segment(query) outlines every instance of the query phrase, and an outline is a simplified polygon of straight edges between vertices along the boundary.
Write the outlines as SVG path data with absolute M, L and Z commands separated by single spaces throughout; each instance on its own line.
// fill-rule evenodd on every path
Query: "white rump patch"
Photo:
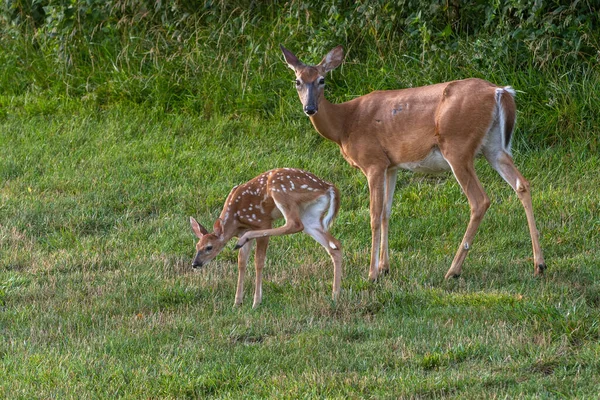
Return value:
M 502 88 L 512 96 L 515 97 L 516 95 L 516 91 L 510 86 L 506 86 Z
M 330 187 L 328 191 L 329 197 L 329 208 L 326 215 L 324 216 L 323 221 L 323 226 L 325 230 L 327 230 L 331 224 L 334 216 L 335 208 L 335 192 L 333 188 L 334 187 Z
M 330 196 L 324 195 L 320 195 L 315 201 L 308 204 L 304 205 L 301 211 L 301 219 L 303 224 L 307 230 L 318 230 L 325 229 L 326 231 L 326 226 L 324 226 L 326 215 L 323 219 L 324 214 L 330 207 Z

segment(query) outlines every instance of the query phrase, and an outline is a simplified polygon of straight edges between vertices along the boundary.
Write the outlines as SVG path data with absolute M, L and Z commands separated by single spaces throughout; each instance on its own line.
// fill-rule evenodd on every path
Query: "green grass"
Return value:
M 0 256 L 0 398 L 461 398 L 596 398 L 600 390 L 600 216 L 598 139 L 600 122 L 597 15 L 594 5 L 578 1 L 565 8 L 542 2 L 534 7 L 526 0 L 456 7 L 453 2 L 359 2 L 355 5 L 316 1 L 256 2 L 54 1 L 39 2 L 7 1 L 0 9 Z M 458 280 L 443 280 L 470 216 L 466 199 L 452 175 L 430 178 L 404 173 L 399 175 L 390 229 L 391 273 L 375 284 L 367 283 L 370 239 L 367 179 L 344 161 L 336 145 L 321 138 L 305 118 L 278 46 L 282 43 L 308 63 L 317 63 L 334 45 L 344 45 L 346 62 L 328 76 L 327 97 L 337 103 L 376 90 L 409 87 L 475 76 L 517 89 L 518 120 L 513 147 L 516 165 L 531 183 L 535 213 L 548 268 L 545 277 L 534 278 L 531 245 L 522 206 L 508 185 L 480 158 L 475 167 L 492 202 Z M 244 306 L 233 308 L 237 271 L 233 242 L 201 272 L 190 269 L 195 240 L 187 220 L 191 214 L 208 227 L 217 217 L 230 188 L 274 167 L 304 168 L 339 186 L 343 202 L 332 232 L 343 244 L 344 264 L 341 299 L 331 302 L 332 265 L 324 250 L 306 235 L 272 238 L 265 267 L 263 304 L 254 311 L 251 306 L 254 272 L 247 273 Z
M 527 129 L 536 130 L 536 120 L 520 118 L 514 152 L 517 167 L 531 181 L 535 211 L 548 268 L 544 278 L 534 278 L 531 246 L 524 212 L 515 194 L 482 159 L 476 167 L 492 203 L 458 280 L 443 280 L 466 226 L 469 215 L 467 201 L 453 177 L 428 178 L 401 173 L 390 224 L 391 273 L 376 284 L 367 283 L 370 237 L 366 179 L 344 161 L 335 145 L 320 138 L 301 113 L 291 92 L 279 101 L 298 107 L 295 114 L 283 112 L 264 119 L 220 114 L 208 120 L 188 113 L 169 113 L 127 103 L 102 109 L 85 103 L 32 96 L 2 97 L 0 123 L 0 397 L 5 398 L 361 398 L 438 398 L 455 396 L 469 398 L 596 398 L 599 388 L 600 257 L 599 156 L 589 150 L 589 143 L 567 143 L 560 147 L 535 147 L 527 137 Z M 332 231 L 343 243 L 345 265 L 341 298 L 337 303 L 330 302 L 332 267 L 326 253 L 305 234 L 274 238 L 268 253 L 262 306 L 251 310 L 254 273 L 248 273 L 243 307 L 232 308 L 237 273 L 233 243 L 203 271 L 190 270 L 195 240 L 187 222 L 190 214 L 206 225 L 214 221 L 231 187 L 273 167 L 301 167 L 339 185 L 343 205 Z M 583 94 L 576 101 L 588 104 Z

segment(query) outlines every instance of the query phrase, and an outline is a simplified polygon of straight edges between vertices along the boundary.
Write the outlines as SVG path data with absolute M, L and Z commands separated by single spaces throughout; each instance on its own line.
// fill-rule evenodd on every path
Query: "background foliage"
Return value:
M 352 97 L 372 90 L 412 86 L 471 76 L 480 76 L 503 84 L 508 83 L 553 107 L 556 103 L 569 102 L 568 93 L 549 93 L 549 77 L 566 81 L 568 90 L 583 90 L 576 86 L 598 81 L 597 65 L 600 60 L 599 5 L 591 1 L 500 0 L 463 2 L 455 0 L 419 1 L 262 1 L 122 0 L 7 0 L 2 3 L 0 58 L 3 68 L 0 90 L 6 95 L 33 93 L 80 99 L 101 107 L 123 101 L 149 105 L 168 111 L 199 113 L 208 119 L 217 114 L 230 113 L 269 116 L 285 114 L 290 111 L 279 99 L 289 88 L 278 47 L 281 42 L 310 62 L 316 62 L 334 45 L 343 44 L 348 55 L 347 68 L 357 62 L 361 66 L 344 73 L 344 82 L 361 82 L 348 95 L 349 87 L 338 91 Z M 596 146 L 596 139 L 588 133 L 598 126 L 598 116 L 586 101 L 581 104 L 569 104 L 569 113 L 555 116 L 540 128 L 534 143 L 551 144 L 577 138 Z M 420 71 L 421 80 L 405 79 L 407 69 Z M 504 76 L 507 71 L 524 71 L 522 79 Z M 563 127 L 576 124 L 571 138 L 566 138 Z

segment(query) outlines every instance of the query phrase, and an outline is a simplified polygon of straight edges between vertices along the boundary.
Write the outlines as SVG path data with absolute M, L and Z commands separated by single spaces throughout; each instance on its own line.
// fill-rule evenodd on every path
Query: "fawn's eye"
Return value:
M 324 85 L 325 83 L 325 78 L 321 77 L 318 82 L 320 86 L 321 85 Z
M 213 246 L 209 245 L 205 247 L 205 251 L 207 252 L 212 250 L 213 248 Z
M 301 84 L 300 80 L 298 79 L 295 80 L 295 85 L 298 86 L 302 85 Z

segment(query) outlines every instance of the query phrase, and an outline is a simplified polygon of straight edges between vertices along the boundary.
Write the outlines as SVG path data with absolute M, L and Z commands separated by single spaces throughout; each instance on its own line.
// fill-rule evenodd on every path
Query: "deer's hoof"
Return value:
M 457 279 L 460 278 L 461 274 L 460 273 L 448 272 L 445 277 L 446 280 L 449 280 L 451 278 Z
M 535 273 L 536 276 L 541 275 L 543 275 L 545 270 L 547 269 L 547 267 L 545 263 L 540 263 L 539 265 L 538 263 Z

